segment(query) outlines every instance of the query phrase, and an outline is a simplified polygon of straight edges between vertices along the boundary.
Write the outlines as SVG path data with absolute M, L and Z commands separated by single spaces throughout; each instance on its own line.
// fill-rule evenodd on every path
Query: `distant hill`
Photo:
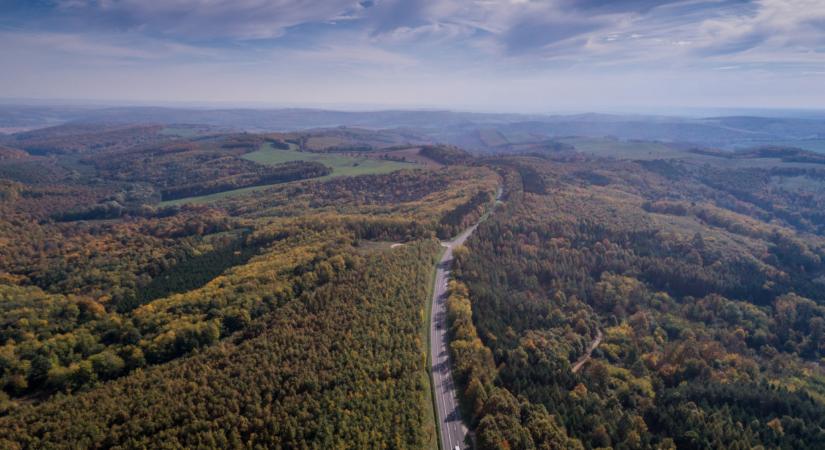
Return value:
M 0 160 L 10 160 L 23 159 L 29 157 L 29 154 L 21 150 L 0 145 Z
M 589 137 L 610 137 L 628 140 L 653 140 L 674 143 L 685 143 L 729 149 L 782 144 L 818 151 L 825 149 L 825 118 L 814 115 L 790 117 L 729 116 L 697 118 L 645 115 L 581 114 L 577 115 L 545 115 L 473 113 L 438 110 L 396 110 L 361 112 L 334 111 L 315 109 L 205 109 L 150 107 L 58 107 L 2 105 L 0 109 L 0 129 L 44 127 L 62 123 L 153 124 L 193 124 L 256 132 L 274 132 L 343 127 L 371 129 L 395 129 L 405 133 L 422 135 L 436 142 L 456 145 L 480 152 L 496 153 L 518 151 L 555 138 L 572 136 Z

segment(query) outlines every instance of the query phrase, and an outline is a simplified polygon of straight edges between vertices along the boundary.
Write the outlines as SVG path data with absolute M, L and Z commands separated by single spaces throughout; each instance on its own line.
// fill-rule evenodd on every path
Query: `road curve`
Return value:
M 598 346 L 601 342 L 603 338 L 603 333 L 601 330 L 597 330 L 597 335 L 591 343 L 588 348 L 585 354 L 580 357 L 577 361 L 572 367 L 572 372 L 575 373 L 579 371 L 583 365 L 589 361 L 591 357 L 592 353 Z
M 451 241 L 441 243 L 446 248 L 437 268 L 434 286 L 430 322 L 430 340 L 431 366 L 433 387 L 436 406 L 436 421 L 440 430 L 442 450 L 453 450 L 457 447 L 463 450 L 469 447 L 464 443 L 468 431 L 461 418 L 456 388 L 452 376 L 449 354 L 448 341 L 448 328 L 446 310 L 446 305 L 448 285 L 453 258 L 453 249 L 457 246 L 462 245 L 477 227 L 478 223 L 465 230 Z M 499 188 L 497 200 L 501 197 L 502 192 Z

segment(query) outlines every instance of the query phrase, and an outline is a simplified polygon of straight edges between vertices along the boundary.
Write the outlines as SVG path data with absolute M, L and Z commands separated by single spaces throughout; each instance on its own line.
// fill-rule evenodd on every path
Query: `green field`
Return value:
M 387 173 L 398 170 L 415 168 L 421 166 L 412 163 L 388 161 L 363 157 L 354 157 L 332 153 L 316 153 L 291 150 L 283 150 L 272 148 L 270 144 L 267 144 L 259 150 L 245 155 L 242 157 L 260 164 L 271 165 L 294 161 L 313 161 L 321 163 L 333 169 L 332 174 L 326 177 L 343 176 L 350 176 Z
M 353 157 L 340 154 L 303 152 L 294 150 L 282 150 L 273 148 L 270 144 L 266 144 L 259 150 L 242 156 L 245 158 L 256 163 L 267 165 L 274 165 L 292 161 L 316 161 L 329 167 L 333 170 L 331 174 L 316 180 L 328 179 L 332 177 L 390 173 L 398 170 L 419 168 L 424 167 L 416 163 L 388 161 L 363 157 Z M 209 203 L 230 196 L 235 196 L 255 191 L 269 188 L 274 185 L 263 185 L 238 189 L 200 196 L 161 202 L 159 206 L 168 206 L 189 203 Z

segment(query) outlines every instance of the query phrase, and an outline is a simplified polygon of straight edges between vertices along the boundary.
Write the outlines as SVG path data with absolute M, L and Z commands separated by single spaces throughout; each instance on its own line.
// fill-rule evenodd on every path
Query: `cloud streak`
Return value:
M 8 61 L 6 73 L 0 72 L 0 95 L 15 94 L 13 85 L 67 72 L 84 73 L 84 65 L 104 68 L 114 81 L 119 66 L 139 67 L 153 73 L 177 73 L 184 64 L 196 75 L 200 67 L 216 80 L 245 76 L 242 70 L 258 70 L 249 88 L 274 93 L 267 81 L 306 86 L 305 81 L 328 82 L 371 98 L 376 84 L 425 93 L 424 85 L 460 79 L 480 90 L 476 96 L 490 92 L 489 86 L 504 82 L 523 98 L 530 99 L 516 83 L 581 86 L 579 78 L 626 91 L 622 99 L 645 86 L 684 77 L 684 84 L 696 85 L 690 78 L 735 83 L 736 77 L 755 81 L 745 85 L 761 91 L 819 77 L 825 70 L 825 4 L 820 0 L 283 0 L 56 0 L 40 2 L 13 0 L 0 3 L 0 54 Z M 687 96 L 674 88 L 673 102 Z M 453 90 L 437 89 L 451 99 Z M 202 80 L 192 85 L 209 85 L 211 80 Z M 160 76 L 152 85 L 164 84 Z M 103 76 L 87 71 L 90 78 Z M 319 91 L 305 93 L 316 98 Z
M 58 7 L 65 13 L 89 19 L 99 25 L 119 29 L 149 31 L 166 35 L 200 39 L 218 38 L 257 39 L 272 38 L 282 35 L 287 28 L 307 23 L 321 22 L 344 18 L 353 11 L 361 8 L 358 3 L 351 0 L 122 0 L 62 0 Z

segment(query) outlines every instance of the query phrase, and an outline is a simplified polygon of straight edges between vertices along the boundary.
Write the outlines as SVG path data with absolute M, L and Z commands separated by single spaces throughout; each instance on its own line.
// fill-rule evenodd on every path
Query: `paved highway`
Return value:
M 461 419 L 456 387 L 453 381 L 449 357 L 446 310 L 446 302 L 450 270 L 453 260 L 453 249 L 462 244 L 474 232 L 478 224 L 465 230 L 451 241 L 441 243 L 446 249 L 439 263 L 437 268 L 431 313 L 431 326 L 430 333 L 432 374 L 437 414 L 436 420 L 441 434 L 441 450 L 453 450 L 457 447 L 463 450 L 469 447 L 464 442 L 468 431 Z M 499 190 L 497 198 L 501 197 L 501 190 Z

